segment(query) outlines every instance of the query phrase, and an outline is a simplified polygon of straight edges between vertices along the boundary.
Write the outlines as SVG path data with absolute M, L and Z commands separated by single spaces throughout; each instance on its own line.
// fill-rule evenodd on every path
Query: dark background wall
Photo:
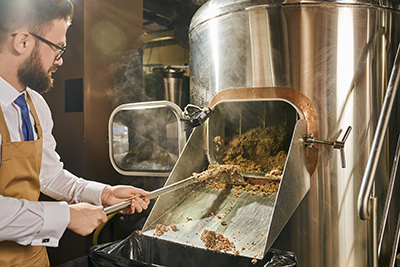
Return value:
M 114 71 L 128 51 L 136 50 L 141 47 L 143 5 L 142 0 L 86 0 L 84 1 L 74 1 L 75 7 L 74 21 L 67 34 L 67 43 L 68 49 L 63 58 L 65 63 L 54 76 L 55 86 L 51 92 L 44 95 L 52 111 L 55 124 L 53 133 L 57 141 L 57 150 L 67 169 L 78 176 L 112 185 L 120 184 L 122 178 L 112 167 L 108 158 L 108 118 L 115 107 L 110 93 L 113 83 Z M 89 249 L 92 245 L 92 235 L 83 237 L 67 230 L 61 240 L 59 248 L 48 250 L 52 266 L 56 266 L 63 263 L 88 254 Z M 109 223 L 102 235 L 104 241 L 110 241 L 114 234 L 113 223 Z M 143 177 L 132 177 L 129 182 L 138 186 L 143 186 Z
M 146 96 L 143 87 L 143 53 L 148 53 L 152 48 L 172 45 L 172 49 L 168 50 L 168 56 L 161 60 L 164 49 L 160 49 L 159 56 L 153 53 L 152 62 L 169 65 L 168 60 L 182 58 L 188 62 L 188 51 L 187 30 L 192 16 L 205 0 L 90 0 L 73 1 L 75 8 L 75 14 L 73 22 L 67 34 L 67 52 L 63 55 L 64 65 L 54 74 L 55 86 L 52 91 L 44 95 L 53 113 L 54 127 L 53 133 L 57 141 L 57 151 L 60 155 L 66 169 L 80 177 L 113 185 L 120 184 L 128 184 L 150 190 L 162 187 L 167 177 L 133 177 L 123 176 L 113 169 L 109 159 L 108 142 L 108 121 L 112 111 L 120 104 L 150 100 L 152 96 Z M 93 245 L 93 234 L 85 238 L 67 230 L 61 240 L 58 248 L 48 248 L 51 265 L 56 266 L 86 256 Z M 126 215 L 116 215 L 106 225 L 96 241 L 102 243 L 122 239 L 135 230 L 141 228 L 151 208 L 142 214 Z M 158 41 L 159 36 L 172 36 L 168 41 Z M 41 196 L 41 200 L 51 200 L 45 196 Z

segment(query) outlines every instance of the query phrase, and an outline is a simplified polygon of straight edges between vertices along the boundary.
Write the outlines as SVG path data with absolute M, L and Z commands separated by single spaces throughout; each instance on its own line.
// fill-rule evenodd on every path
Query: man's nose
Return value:
M 58 67 L 63 65 L 63 58 L 61 57 L 57 60 L 55 60 L 53 64 L 57 66 L 58 66 Z

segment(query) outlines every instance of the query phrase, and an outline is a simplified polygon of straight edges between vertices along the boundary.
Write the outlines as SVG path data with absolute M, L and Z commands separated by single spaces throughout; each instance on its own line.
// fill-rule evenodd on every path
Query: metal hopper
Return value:
M 271 194 L 259 193 L 251 190 L 240 192 L 232 186 L 217 190 L 208 183 L 197 183 L 159 197 L 143 228 L 144 236 L 202 249 L 214 249 L 224 253 L 251 258 L 262 259 L 268 251 L 279 234 L 310 188 L 310 175 L 307 167 L 309 163 L 306 154 L 306 146 L 303 138 L 307 135 L 309 126 L 308 117 L 296 104 L 271 97 L 270 93 L 277 91 L 264 88 L 255 91 L 262 94 L 261 98 L 250 94 L 246 98 L 238 100 L 230 99 L 225 99 L 212 106 L 215 111 L 208 121 L 194 130 L 167 181 L 166 186 L 204 170 L 210 165 L 223 164 L 224 162 L 218 154 L 220 147 L 216 146 L 215 141 L 216 136 L 224 138 L 232 132 L 240 132 L 257 127 L 266 127 L 272 125 L 281 124 L 290 131 L 286 136 L 287 156 L 277 191 Z M 205 230 L 221 235 L 229 243 L 226 247 L 214 248 L 205 244 Z M 250 178 L 246 173 L 245 177 L 252 183 L 278 183 L 266 181 L 263 173 L 253 173 Z M 273 118 L 265 116 L 263 120 L 258 119 L 268 111 Z M 219 99 L 224 95 L 217 95 L 215 99 Z

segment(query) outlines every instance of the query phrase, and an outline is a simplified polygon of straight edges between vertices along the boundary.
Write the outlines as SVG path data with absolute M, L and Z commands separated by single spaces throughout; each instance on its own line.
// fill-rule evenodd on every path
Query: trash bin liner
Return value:
M 162 266 L 177 267 L 181 266 L 190 267 L 204 266 L 233 267 L 291 267 L 296 266 L 297 262 L 296 255 L 292 252 L 284 251 L 276 249 L 270 249 L 263 259 L 252 262 L 251 258 L 232 255 L 183 245 L 141 235 L 135 230 L 130 236 L 123 240 L 99 245 L 91 247 L 89 255 L 90 264 L 94 267 L 118 266 Z

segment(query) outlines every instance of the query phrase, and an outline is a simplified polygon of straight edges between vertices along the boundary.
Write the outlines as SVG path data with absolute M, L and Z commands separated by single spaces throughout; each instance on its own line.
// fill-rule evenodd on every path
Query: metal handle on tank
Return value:
M 390 114 L 393 108 L 394 101 L 400 81 L 399 69 L 400 65 L 400 45 L 399 43 L 392 71 L 382 107 L 374 136 L 370 154 L 364 174 L 358 198 L 358 206 L 359 218 L 366 221 L 369 217 L 369 201 L 372 188 L 378 163 L 380 154 L 385 136 L 385 131 L 387 130 Z
M 337 141 L 327 141 L 316 139 L 314 139 L 313 134 L 310 134 L 310 135 L 306 137 L 305 144 L 310 147 L 312 147 L 314 143 L 320 144 L 333 146 L 333 148 L 341 150 L 340 151 L 340 156 L 342 169 L 346 167 L 345 153 L 344 150 L 345 143 L 353 127 L 349 126 L 346 131 L 341 141 L 335 140 Z

